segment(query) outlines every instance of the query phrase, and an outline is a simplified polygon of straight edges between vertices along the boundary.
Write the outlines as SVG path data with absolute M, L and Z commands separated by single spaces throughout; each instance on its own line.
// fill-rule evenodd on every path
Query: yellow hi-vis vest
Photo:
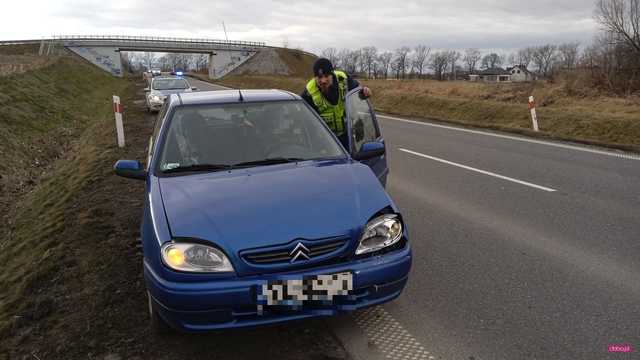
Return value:
M 331 104 L 323 95 L 316 83 L 315 78 L 311 79 L 307 84 L 306 88 L 318 110 L 319 114 L 324 120 L 332 131 L 337 135 L 342 135 L 345 131 L 345 96 L 347 92 L 347 74 L 341 71 L 335 70 L 333 72 L 338 82 L 339 96 L 338 103 L 335 105 Z

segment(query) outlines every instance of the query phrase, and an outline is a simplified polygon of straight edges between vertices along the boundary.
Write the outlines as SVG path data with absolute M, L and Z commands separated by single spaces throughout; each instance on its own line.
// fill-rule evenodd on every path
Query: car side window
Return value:
M 360 151 L 363 144 L 367 142 L 375 141 L 380 135 L 379 131 L 375 125 L 371 109 L 367 100 L 361 98 L 357 92 L 350 95 L 347 100 L 348 101 L 349 117 L 351 120 L 352 142 L 356 152 Z

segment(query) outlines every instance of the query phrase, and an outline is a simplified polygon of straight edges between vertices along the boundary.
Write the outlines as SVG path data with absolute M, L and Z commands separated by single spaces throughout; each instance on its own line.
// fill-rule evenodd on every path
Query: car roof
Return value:
M 187 80 L 183 77 L 179 76 L 164 75 L 162 76 L 154 77 L 153 79 L 154 81 L 157 80 L 176 79 L 180 79 Z
M 170 103 L 178 102 L 184 105 L 193 105 L 216 104 L 229 103 L 252 102 L 264 102 L 290 100 L 302 100 L 299 96 L 288 91 L 273 89 L 268 90 L 264 89 L 257 90 L 253 89 L 247 90 L 244 89 L 240 90 L 228 90 L 202 91 L 187 93 L 174 94 L 170 96 Z M 240 94 L 242 94 L 242 100 L 240 100 Z

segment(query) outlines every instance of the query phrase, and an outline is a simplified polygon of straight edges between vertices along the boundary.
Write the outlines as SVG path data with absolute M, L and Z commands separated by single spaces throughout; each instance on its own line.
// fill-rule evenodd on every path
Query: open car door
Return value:
M 375 114 L 369 100 L 361 96 L 361 87 L 352 90 L 347 94 L 345 99 L 346 111 L 346 123 L 349 141 L 348 148 L 351 153 L 353 158 L 359 160 L 370 167 L 383 186 L 386 186 L 386 180 L 389 171 L 384 150 L 384 141 Z M 374 152 L 376 156 L 371 156 Z

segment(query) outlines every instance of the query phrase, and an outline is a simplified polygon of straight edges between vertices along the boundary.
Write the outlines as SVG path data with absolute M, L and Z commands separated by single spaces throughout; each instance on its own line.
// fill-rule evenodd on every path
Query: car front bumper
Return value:
M 146 284 L 157 312 L 170 326 L 179 330 L 194 332 L 265 325 L 319 316 L 330 316 L 391 301 L 400 295 L 406 284 L 412 260 L 411 248 L 407 245 L 402 249 L 382 255 L 346 263 L 337 264 L 281 274 L 272 274 L 193 283 L 178 283 L 168 281 L 160 277 L 145 259 L 144 266 L 144 273 Z M 307 276 L 338 273 L 353 272 L 353 297 L 348 306 L 315 307 L 311 308 L 303 306 L 298 310 L 282 311 L 267 306 L 259 315 L 257 303 L 257 292 L 266 281 L 280 279 L 284 276 Z

